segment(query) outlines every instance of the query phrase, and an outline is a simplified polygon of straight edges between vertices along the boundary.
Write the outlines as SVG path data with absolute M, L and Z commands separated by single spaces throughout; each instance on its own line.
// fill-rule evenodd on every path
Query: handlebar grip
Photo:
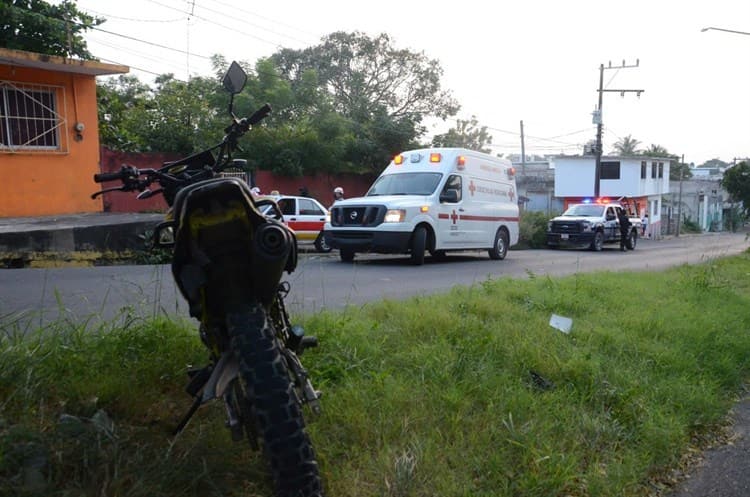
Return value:
M 102 173 L 94 174 L 94 180 L 96 183 L 100 183 L 109 181 L 113 181 L 122 179 L 122 171 L 114 173 Z
M 247 119 L 248 124 L 252 126 L 256 124 L 266 117 L 271 111 L 271 106 L 268 104 L 266 104 L 260 108 Z

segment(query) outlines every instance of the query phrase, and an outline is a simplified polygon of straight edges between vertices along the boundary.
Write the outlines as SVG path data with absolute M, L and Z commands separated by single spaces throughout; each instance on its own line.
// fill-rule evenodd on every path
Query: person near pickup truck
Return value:
M 630 235 L 631 225 L 628 213 L 625 209 L 619 209 L 618 214 L 619 227 L 621 235 L 620 238 L 620 251 L 626 251 L 627 247 L 626 243 Z

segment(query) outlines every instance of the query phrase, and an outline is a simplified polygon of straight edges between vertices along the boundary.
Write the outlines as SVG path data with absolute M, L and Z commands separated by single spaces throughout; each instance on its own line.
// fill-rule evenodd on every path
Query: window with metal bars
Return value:
M 60 130 L 64 128 L 65 118 L 58 112 L 58 88 L 44 85 L 28 85 L 4 81 L 0 81 L 0 151 L 12 151 L 19 150 L 30 151 L 57 152 L 64 151 L 61 142 L 61 135 Z

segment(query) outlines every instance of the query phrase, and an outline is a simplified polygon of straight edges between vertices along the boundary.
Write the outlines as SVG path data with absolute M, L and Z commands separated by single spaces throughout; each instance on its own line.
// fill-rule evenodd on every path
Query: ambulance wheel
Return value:
M 447 252 L 444 250 L 434 250 L 430 252 L 430 254 L 434 259 L 439 260 L 445 260 L 447 257 Z
M 426 248 L 427 232 L 424 226 L 418 226 L 413 233 L 412 239 L 411 254 L 410 260 L 413 265 L 423 265 L 425 253 Z
M 354 251 L 350 249 L 346 249 L 342 248 L 341 250 L 340 248 L 340 257 L 341 261 L 346 262 L 352 262 L 354 259 L 355 253 Z
M 502 228 L 497 231 L 493 247 L 488 250 L 489 257 L 494 260 L 501 260 L 505 258 L 507 254 L 508 247 L 509 241 L 507 232 Z

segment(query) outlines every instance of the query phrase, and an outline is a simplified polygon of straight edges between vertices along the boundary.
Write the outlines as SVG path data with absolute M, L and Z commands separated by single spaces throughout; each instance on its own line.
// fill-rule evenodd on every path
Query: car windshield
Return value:
M 415 173 L 406 173 L 392 174 L 381 176 L 372 186 L 365 196 L 396 195 L 431 195 L 437 187 L 442 177 L 442 173 L 434 172 L 417 172 Z
M 594 204 L 582 204 L 580 205 L 574 205 L 568 208 L 562 215 L 565 216 L 576 216 L 597 217 L 601 216 L 605 207 L 606 206 Z

